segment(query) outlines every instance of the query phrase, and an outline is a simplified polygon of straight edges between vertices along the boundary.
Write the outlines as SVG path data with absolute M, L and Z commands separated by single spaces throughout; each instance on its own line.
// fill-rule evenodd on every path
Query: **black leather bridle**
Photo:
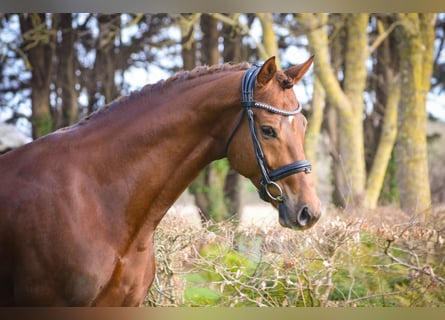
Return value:
M 267 165 L 267 162 L 255 129 L 254 114 L 252 108 L 257 108 L 264 109 L 272 113 L 284 116 L 292 116 L 298 114 L 302 108 L 300 103 L 296 109 L 289 111 L 280 109 L 264 103 L 255 101 L 253 97 L 256 77 L 261 68 L 258 66 L 253 66 L 245 72 L 242 81 L 242 103 L 243 111 L 237 124 L 228 139 L 225 148 L 226 155 L 230 143 L 240 125 L 245 113 L 247 116 L 257 162 L 261 172 L 261 186 L 259 192 L 260 198 L 266 201 L 272 200 L 281 203 L 284 201 L 282 188 L 276 181 L 300 172 L 311 173 L 311 163 L 307 160 L 299 160 L 274 170 L 270 171 Z M 273 187 L 278 191 L 278 195 L 273 195 L 270 188 Z

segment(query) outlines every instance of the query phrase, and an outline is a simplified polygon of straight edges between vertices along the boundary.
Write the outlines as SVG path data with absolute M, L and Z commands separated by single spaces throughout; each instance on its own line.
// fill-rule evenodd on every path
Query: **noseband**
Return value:
M 261 181 L 261 187 L 259 191 L 260 198 L 266 201 L 272 200 L 281 203 L 284 201 L 283 196 L 283 190 L 276 181 L 300 172 L 311 173 L 311 163 L 307 160 L 300 160 L 271 171 L 268 169 L 267 162 L 255 129 L 254 114 L 252 108 L 257 108 L 264 109 L 272 113 L 284 116 L 292 116 L 301 112 L 302 108 L 300 103 L 296 109 L 289 111 L 280 109 L 264 103 L 255 101 L 253 96 L 256 77 L 260 70 L 259 66 L 253 66 L 246 71 L 242 80 L 242 103 L 243 111 L 239 120 L 236 126 L 229 137 L 225 147 L 225 154 L 227 154 L 227 150 L 232 139 L 240 125 L 245 113 L 247 116 L 256 158 L 262 176 Z M 278 195 L 273 195 L 270 188 L 274 188 L 278 191 Z

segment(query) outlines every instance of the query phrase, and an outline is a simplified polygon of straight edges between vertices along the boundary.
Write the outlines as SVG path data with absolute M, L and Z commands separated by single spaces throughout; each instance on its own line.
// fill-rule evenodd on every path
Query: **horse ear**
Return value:
M 301 64 L 296 65 L 284 71 L 286 75 L 293 79 L 294 84 L 298 83 L 304 75 L 308 70 L 312 64 L 313 63 L 314 55 L 312 55 L 307 61 Z
M 262 66 L 257 76 L 257 81 L 260 86 L 266 85 L 273 77 L 275 74 L 277 70 L 275 59 L 275 55 L 271 57 L 267 60 L 265 62 Z

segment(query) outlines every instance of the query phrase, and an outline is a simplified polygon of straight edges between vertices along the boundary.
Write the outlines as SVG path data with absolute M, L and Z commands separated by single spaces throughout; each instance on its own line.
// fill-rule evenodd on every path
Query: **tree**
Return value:
M 316 153 L 321 133 L 321 129 L 323 120 L 323 106 L 325 102 L 325 92 L 323 87 L 317 76 L 315 76 L 310 114 L 308 117 L 308 124 L 305 135 L 305 143 L 304 145 L 306 158 L 312 163 L 312 174 L 317 177 L 316 157 Z M 315 183 L 318 183 L 316 179 L 315 178 Z
M 392 171 L 387 169 L 392 163 L 393 149 L 397 133 L 397 109 L 400 97 L 399 68 L 399 57 L 397 47 L 397 40 L 394 35 L 394 29 L 397 27 L 398 23 L 391 14 L 374 15 L 376 26 L 376 33 L 374 41 L 369 50 L 371 55 L 374 55 L 374 65 L 369 77 L 369 87 L 366 89 L 371 92 L 375 92 L 375 100 L 372 111 L 366 115 L 364 122 L 365 138 L 365 158 L 368 176 L 366 183 L 366 190 L 363 202 L 364 206 L 372 209 L 376 207 L 383 187 L 385 183 L 385 176 L 387 177 L 386 181 L 389 192 L 387 197 L 391 201 L 398 200 L 392 183 L 395 178 Z
M 262 31 L 262 45 L 264 46 L 264 50 L 265 56 L 260 57 L 265 60 L 272 56 L 275 56 L 277 67 L 281 68 L 280 59 L 278 51 L 278 44 L 276 35 L 274 30 L 274 26 L 273 15 L 270 13 L 257 13 L 256 15 L 261 23 Z
M 379 140 L 366 183 L 366 192 L 365 192 L 362 205 L 367 208 L 373 209 L 377 207 L 379 196 L 383 185 L 386 172 L 391 156 L 397 133 L 397 108 L 400 97 L 400 86 L 398 81 L 394 81 L 388 88 L 390 93 L 386 101 L 383 121 Z
M 115 80 L 115 72 L 119 69 L 117 64 L 118 58 L 116 55 L 116 45 L 115 41 L 120 32 L 120 14 L 98 14 L 97 19 L 98 27 L 99 31 L 98 36 L 95 42 L 95 58 L 89 85 L 88 84 L 89 108 L 89 114 L 95 109 L 110 102 L 119 95 Z
M 53 120 L 50 108 L 50 84 L 52 79 L 53 65 L 53 60 L 56 48 L 56 44 L 57 14 L 52 15 L 53 19 L 49 21 L 50 25 L 47 24 L 46 14 L 39 14 L 35 13 L 27 14 L 20 14 L 20 25 L 24 41 L 22 50 L 26 53 L 31 69 L 32 78 L 30 82 L 31 92 L 32 120 L 32 137 L 35 139 L 52 131 L 53 129 Z
M 432 72 L 434 51 L 434 26 L 436 14 L 398 14 L 397 18 L 402 23 L 398 29 L 400 57 L 401 82 L 401 97 L 398 112 L 398 133 L 396 145 L 397 177 L 400 194 L 400 201 L 402 209 L 408 212 L 428 214 L 431 208 L 431 199 L 427 160 L 426 139 L 426 96 L 430 86 Z
M 334 171 L 342 173 L 337 175 L 336 187 L 339 189 L 340 203 L 344 205 L 351 204 L 356 205 L 360 203 L 364 193 L 366 173 L 364 162 L 364 147 L 362 118 L 363 114 L 363 99 L 362 95 L 366 82 L 366 60 L 368 56 L 367 47 L 368 36 L 367 38 L 368 14 L 344 14 L 339 21 L 344 24 L 345 35 L 343 69 L 342 67 L 343 79 L 342 84 L 338 81 L 330 62 L 328 34 L 326 26 L 328 17 L 326 14 L 300 14 L 297 18 L 307 32 L 310 50 L 318 57 L 315 66 L 315 73 L 323 85 L 328 103 L 332 104 L 338 114 L 338 137 L 336 146 L 339 157 L 337 162 L 334 161 Z
M 57 56 L 56 73 L 58 90 L 56 92 L 60 99 L 60 105 L 56 106 L 56 110 L 61 109 L 57 118 L 55 127 L 59 128 L 73 124 L 79 120 L 78 95 L 76 91 L 76 63 L 77 59 L 75 50 L 75 46 L 76 35 L 72 25 L 73 23 L 73 16 L 69 13 L 59 14 L 59 22 L 61 37 L 62 38 L 56 52 Z
M 183 63 L 183 69 L 188 70 L 193 69 L 196 65 L 196 51 L 195 30 L 195 26 L 201 14 L 181 14 L 178 19 L 178 23 L 180 28 L 181 36 L 181 55 Z

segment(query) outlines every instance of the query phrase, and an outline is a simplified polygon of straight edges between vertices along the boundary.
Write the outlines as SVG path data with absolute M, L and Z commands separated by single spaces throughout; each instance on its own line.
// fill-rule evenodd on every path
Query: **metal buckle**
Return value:
M 267 183 L 261 182 L 263 189 L 269 198 L 274 201 L 280 202 L 280 203 L 284 201 L 283 197 L 283 193 L 282 189 L 279 184 L 273 181 L 271 181 Z M 272 194 L 269 189 L 272 185 L 273 186 L 278 190 L 279 194 L 279 195 L 276 196 L 272 195 Z

